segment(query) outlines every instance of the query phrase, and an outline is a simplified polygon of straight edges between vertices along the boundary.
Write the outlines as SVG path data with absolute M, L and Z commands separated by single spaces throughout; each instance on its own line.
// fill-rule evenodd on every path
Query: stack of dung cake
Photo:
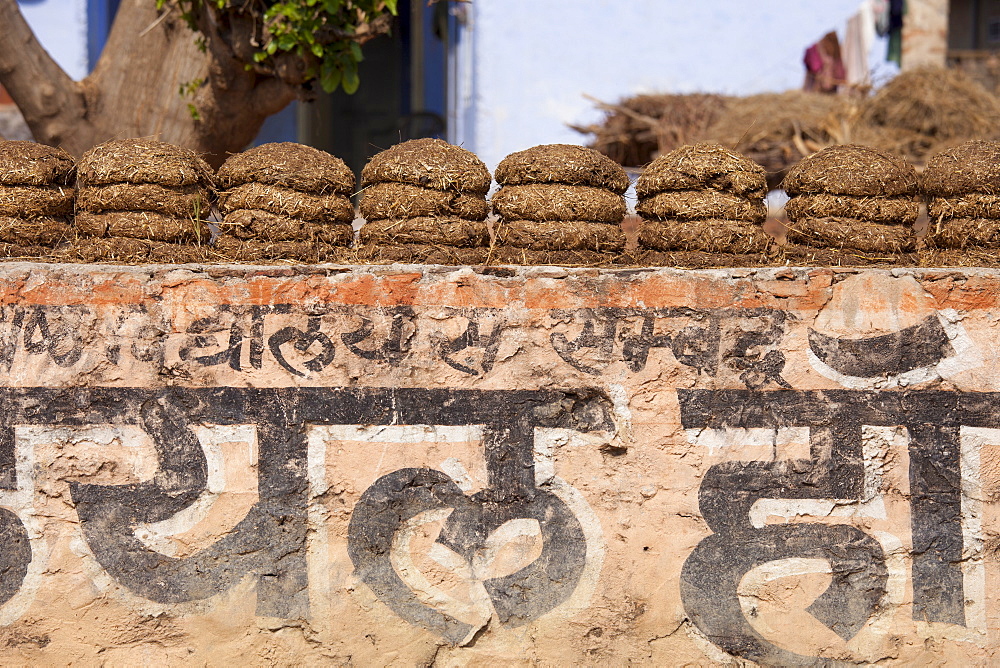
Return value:
M 84 154 L 78 164 L 78 193 L 75 225 L 78 238 L 68 253 L 70 257 L 90 261 L 153 262 L 196 262 L 202 260 L 211 233 L 204 221 L 208 217 L 213 180 L 212 169 L 192 150 L 149 139 L 120 139 L 98 145 Z
M 761 229 L 767 213 L 763 200 L 766 193 L 766 180 L 763 168 L 741 155 L 718 144 L 695 144 L 681 147 L 657 158 L 645 168 L 636 183 L 637 212 L 642 218 L 638 239 L 640 248 L 649 250 L 641 257 L 644 264 L 684 265 L 693 264 L 698 266 L 719 265 L 760 264 L 760 255 L 769 249 L 772 239 Z
M 1000 141 L 971 141 L 938 153 L 929 160 L 921 176 L 922 191 L 928 198 L 929 227 L 924 240 L 931 250 L 926 260 L 932 264 L 996 264 L 996 249 L 1000 249 Z
M 49 255 L 55 246 L 72 236 L 70 221 L 74 206 L 73 174 L 74 162 L 70 155 L 59 149 L 28 141 L 0 141 L 0 257 L 28 257 Z
M 353 240 L 354 209 L 350 197 L 354 190 L 355 176 L 342 160 L 323 151 L 302 144 L 284 142 L 265 144 L 232 156 L 219 169 L 218 178 L 224 190 L 219 195 L 220 212 L 224 215 L 220 237 L 215 244 L 216 251 L 226 259 L 244 261 L 288 259 L 306 262 L 338 260 Z
M 628 176 L 620 165 L 594 150 L 574 145 L 555 144 L 538 146 L 508 155 L 497 167 L 496 178 L 501 187 L 492 198 L 493 209 L 502 218 L 497 229 L 496 260 L 501 263 L 522 264 L 575 264 L 594 265 L 608 262 L 625 248 L 625 236 L 620 226 L 626 210 L 623 194 L 629 186 Z
M 856 145 L 838 145 L 824 149 L 802 160 L 789 171 L 782 185 L 791 197 L 785 207 L 788 220 L 787 242 L 801 245 L 787 249 L 789 255 L 832 264 L 868 263 L 874 261 L 899 260 L 899 255 L 913 250 L 915 241 L 912 226 L 919 213 L 917 172 L 904 159 L 882 150 Z
M 359 234 L 364 245 L 362 257 L 370 262 L 402 262 L 452 264 L 480 264 L 487 260 L 490 241 L 489 230 L 485 221 L 488 211 L 486 197 L 492 178 L 486 166 L 471 152 L 437 139 L 418 139 L 399 144 L 372 157 L 361 173 L 362 195 L 360 210 L 366 221 Z

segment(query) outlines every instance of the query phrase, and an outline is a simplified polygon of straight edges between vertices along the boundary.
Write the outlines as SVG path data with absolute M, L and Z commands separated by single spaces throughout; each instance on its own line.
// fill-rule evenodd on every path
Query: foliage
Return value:
M 318 81 L 325 92 L 332 92 L 341 86 L 350 95 L 359 87 L 358 64 L 362 59 L 361 43 L 387 30 L 387 19 L 397 13 L 397 0 L 156 0 L 158 10 L 170 4 L 180 9 L 181 15 L 193 30 L 200 31 L 206 12 L 211 12 L 216 25 L 251 20 L 255 28 L 251 42 L 255 49 L 246 67 L 272 73 L 278 69 L 276 59 L 286 54 L 301 59 L 305 64 L 302 84 Z M 198 46 L 204 49 L 204 37 L 199 37 Z

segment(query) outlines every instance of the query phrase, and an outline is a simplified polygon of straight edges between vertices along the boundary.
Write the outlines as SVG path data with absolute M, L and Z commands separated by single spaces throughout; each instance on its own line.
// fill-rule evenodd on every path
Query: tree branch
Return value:
M 19 10 L 16 0 L 0 0 L 0 56 L 0 82 L 20 109 L 35 138 L 42 143 L 58 145 L 77 130 L 77 125 L 84 122 L 85 108 L 80 85 L 71 79 L 40 44 Z

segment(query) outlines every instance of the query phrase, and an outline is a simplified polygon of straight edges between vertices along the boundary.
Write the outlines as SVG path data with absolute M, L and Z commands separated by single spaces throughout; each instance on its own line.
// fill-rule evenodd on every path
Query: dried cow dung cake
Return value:
M 75 173 L 74 159 L 63 150 L 28 141 L 0 141 L 0 257 L 34 257 L 47 255 L 58 245 L 73 236 L 70 221 L 74 210 L 76 193 L 72 185 Z
M 503 186 L 511 186 L 537 184 L 556 184 L 585 186 L 604 189 L 619 195 L 624 194 L 629 186 L 629 177 L 621 166 L 606 156 L 592 149 L 576 145 L 558 144 L 537 146 L 510 154 L 499 163 L 495 176 L 497 183 Z
M 856 145 L 835 145 L 822 150 L 804 159 L 791 169 L 782 183 L 784 190 L 791 196 L 807 193 L 823 193 L 864 197 L 878 197 L 915 196 L 918 191 L 918 178 L 916 170 L 901 157 L 879 149 Z
M 340 250 L 353 243 L 355 210 L 350 198 L 355 186 L 354 174 L 341 159 L 315 148 L 295 143 L 268 143 L 232 156 L 220 167 L 218 179 L 227 189 L 219 193 L 219 208 L 224 217 L 220 229 L 223 236 L 216 240 L 214 251 L 224 258 L 237 261 L 288 260 L 303 262 L 322 262 L 340 259 Z
M 573 264 L 593 265 L 606 263 L 605 253 L 619 253 L 624 250 L 625 238 L 620 225 L 626 213 L 625 201 L 622 195 L 629 186 L 628 176 L 622 167 L 590 148 L 563 144 L 547 144 L 509 154 L 497 167 L 497 180 L 501 187 L 492 197 L 492 207 L 501 219 L 496 229 L 500 260 L 519 264 L 536 263 L 551 264 L 562 258 L 562 253 L 591 254 L 595 257 L 574 255 Z
M 619 253 L 624 250 L 626 241 L 625 235 L 620 226 L 584 221 L 551 221 L 504 220 L 497 226 L 497 244 L 536 251 L 554 251 L 558 250 L 577 251 L 584 250 L 589 251 Z
M 59 185 L 64 186 L 72 185 L 75 177 L 75 163 L 73 158 L 63 150 L 31 141 L 0 141 L 0 185 L 43 186 Z
M 447 190 L 485 195 L 491 186 L 492 178 L 484 163 L 470 151 L 437 139 L 428 138 L 412 140 L 396 145 L 373 156 L 362 170 L 361 179 L 362 189 L 376 183 L 405 183 L 435 190 Z
M 344 161 L 326 152 L 306 145 L 290 142 L 280 142 L 263 144 L 234 155 L 227 159 L 218 172 L 218 179 L 223 188 L 229 189 L 248 183 L 256 183 L 277 186 L 315 195 L 337 194 L 350 196 L 354 193 L 356 180 L 354 174 Z
M 485 222 L 454 218 L 419 217 L 418 218 L 392 219 L 368 221 L 360 230 L 360 240 L 366 244 L 437 244 L 458 247 L 488 247 L 490 240 L 489 230 Z
M 87 151 L 77 163 L 78 187 L 127 183 L 135 184 L 148 183 L 171 187 L 212 184 L 214 180 L 214 174 L 210 166 L 192 150 L 152 139 L 122 139 L 108 141 Z
M 440 216 L 461 218 L 469 220 L 481 221 L 485 219 L 489 211 L 489 204 L 481 194 L 465 193 L 452 190 L 438 190 L 402 183 L 374 183 L 363 190 L 360 206 L 361 216 L 367 220 L 374 220 L 396 218 L 414 218 Z
M 362 198 L 359 209 L 367 222 L 358 233 L 366 249 L 364 255 L 369 261 L 380 262 L 394 258 L 400 262 L 433 262 L 438 260 L 451 265 L 459 256 L 452 251 L 430 252 L 431 248 L 465 249 L 486 248 L 490 243 L 489 229 L 485 221 L 489 206 L 485 197 L 492 180 L 489 170 L 475 155 L 464 149 L 436 139 L 419 139 L 402 143 L 374 156 L 362 171 Z M 464 254 L 465 259 L 485 261 L 485 256 Z
M 704 143 L 680 147 L 657 158 L 645 168 L 636 183 L 637 200 L 636 211 L 643 219 L 638 236 L 640 248 L 663 252 L 698 252 L 718 254 L 748 254 L 766 252 L 772 243 L 761 227 L 768 213 L 763 200 L 766 189 L 766 180 L 763 168 L 741 155 L 718 144 Z
M 699 191 L 708 189 L 735 194 L 751 200 L 762 199 L 766 193 L 766 181 L 764 169 L 749 159 L 719 144 L 703 143 L 680 147 L 657 158 L 645 168 L 636 183 L 636 194 L 640 200 L 662 192 L 685 190 Z
M 622 196 L 611 191 L 590 186 L 551 184 L 531 184 L 527 185 L 503 186 L 493 195 L 492 202 L 494 210 L 504 219 L 547 221 L 589 221 L 603 223 L 620 224 L 626 212 L 626 205 Z
M 931 158 L 921 176 L 922 191 L 929 198 L 928 207 L 930 225 L 924 241 L 930 247 L 951 249 L 1000 248 L 1000 142 L 974 140 L 940 152 Z
M 190 149 L 151 139 L 122 139 L 106 142 L 91 149 L 82 156 L 77 166 L 79 188 L 74 229 L 79 237 L 66 254 L 67 259 L 90 261 L 151 262 L 192 262 L 204 260 L 204 253 L 199 247 L 209 242 L 210 232 L 204 221 L 210 212 L 214 173 L 202 158 Z
M 817 248 L 892 254 L 909 252 L 914 249 L 915 239 L 910 225 L 916 221 L 920 207 L 915 198 L 918 190 L 918 176 L 914 168 L 899 156 L 874 148 L 852 145 L 839 145 L 824 149 L 802 160 L 788 172 L 783 185 L 791 197 L 784 208 L 789 220 L 786 236 L 787 242 Z

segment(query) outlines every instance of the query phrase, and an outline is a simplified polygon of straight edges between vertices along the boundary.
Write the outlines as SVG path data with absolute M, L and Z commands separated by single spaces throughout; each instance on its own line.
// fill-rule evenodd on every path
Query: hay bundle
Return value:
M 622 196 L 606 189 L 588 186 L 555 184 L 531 184 L 527 185 L 504 185 L 493 195 L 492 204 L 497 213 L 504 219 L 547 221 L 590 221 L 600 223 L 620 224 L 626 212 L 625 202 Z
M 486 222 L 465 220 L 460 218 L 442 218 L 422 217 L 418 218 L 390 219 L 369 221 L 360 229 L 360 239 L 363 244 L 370 245 L 408 244 L 441 245 L 455 247 L 489 247 L 490 237 Z
M 497 237 L 498 247 L 525 250 L 531 253 L 501 253 L 518 259 L 517 264 L 526 263 L 529 258 L 544 264 L 552 263 L 557 256 L 550 253 L 618 253 L 624 248 L 624 236 L 620 226 L 626 212 L 623 194 L 629 185 L 629 178 L 622 167 L 592 149 L 564 144 L 551 144 L 538 146 L 510 154 L 497 167 L 497 180 L 501 187 L 492 197 L 493 208 L 502 220 Z M 583 264 L 601 264 L 604 260 L 589 258 Z
M 580 250 L 618 253 L 624 250 L 626 239 L 620 226 L 584 221 L 563 221 L 549 222 L 514 220 L 503 220 L 496 230 L 498 244 L 523 249 L 542 251 L 559 250 L 576 251 Z
M 924 68 L 901 73 L 880 90 L 877 94 L 862 104 L 857 124 L 852 129 L 852 140 L 901 154 L 911 161 L 919 163 L 929 154 L 943 147 L 967 140 L 994 137 L 1000 124 L 1000 100 L 959 70 L 935 68 Z
M 224 217 L 220 228 L 224 236 L 217 241 L 215 249 L 222 259 L 233 261 L 265 261 L 285 259 L 304 262 L 326 261 L 340 255 L 331 248 L 349 246 L 354 239 L 352 224 L 355 217 L 354 207 L 349 197 L 354 188 L 354 175 L 342 160 L 318 149 L 294 143 L 270 143 L 230 157 L 219 170 L 219 179 L 228 189 L 219 194 L 219 208 Z
M 931 223 L 925 238 L 928 247 L 960 249 L 985 248 L 1000 248 L 1000 182 L 1000 142 L 986 141 L 971 141 L 938 153 L 930 159 L 921 177 L 921 185 L 925 194 L 930 196 L 928 211 Z
M 362 189 L 376 183 L 404 183 L 437 190 L 447 190 L 485 195 L 489 190 L 492 179 L 487 167 L 471 152 L 438 139 L 416 139 L 399 144 L 377 154 L 367 163 L 362 172 Z
M 43 256 L 71 236 L 69 222 L 73 212 L 76 192 L 71 186 L 75 169 L 73 158 L 62 150 L 27 141 L 0 141 L 0 240 L 4 245 L 2 257 Z
M 783 184 L 787 192 L 792 196 L 785 208 L 789 221 L 786 241 L 813 247 L 887 254 L 909 253 L 914 248 L 915 238 L 911 225 L 917 218 L 919 206 L 915 198 L 919 186 L 916 170 L 901 158 L 879 149 L 854 145 L 830 146 L 803 160 L 790 170 Z
M 449 190 L 438 190 L 401 183 L 375 183 L 365 189 L 360 205 L 361 216 L 367 220 L 376 220 L 394 218 L 416 218 L 440 216 L 462 218 L 468 220 L 481 221 L 485 219 L 489 211 L 489 205 L 485 198 L 479 195 Z
M 341 159 L 315 148 L 292 142 L 280 142 L 263 144 L 232 156 L 219 168 L 218 177 L 222 188 L 231 189 L 247 183 L 257 183 L 286 188 L 315 195 L 339 194 L 349 196 L 354 193 L 356 180 L 354 174 Z
M 171 244 L 206 244 L 210 235 L 203 221 L 209 214 L 211 191 L 214 179 L 211 168 L 191 150 L 151 139 L 123 139 L 106 142 L 87 151 L 78 163 L 79 192 L 77 201 L 76 230 L 81 237 L 119 239 L 109 244 L 84 244 L 90 249 L 80 253 L 102 260 L 133 258 L 137 261 L 147 261 L 151 253 L 121 239 L 131 239 L 164 242 Z M 167 251 L 157 256 L 156 261 L 189 256 L 168 246 Z M 141 247 L 149 249 L 159 246 L 147 244 Z
M 408 250 L 410 246 L 422 247 L 486 248 L 490 242 L 486 218 L 488 207 L 485 196 L 493 179 L 485 165 L 469 151 L 436 139 L 419 139 L 402 143 L 374 156 L 362 171 L 363 194 L 361 209 L 367 222 L 360 232 L 360 239 L 366 246 L 362 256 L 373 262 L 395 261 L 444 263 L 459 256 Z M 391 252 L 390 247 L 404 249 Z
M 636 184 L 638 199 L 636 211 L 643 219 L 638 239 L 641 248 L 663 251 L 694 251 L 712 253 L 753 253 L 768 248 L 769 240 L 760 227 L 767 215 L 763 199 L 767 187 L 763 168 L 737 153 L 717 144 L 698 144 L 679 148 L 654 160 L 643 172 Z

